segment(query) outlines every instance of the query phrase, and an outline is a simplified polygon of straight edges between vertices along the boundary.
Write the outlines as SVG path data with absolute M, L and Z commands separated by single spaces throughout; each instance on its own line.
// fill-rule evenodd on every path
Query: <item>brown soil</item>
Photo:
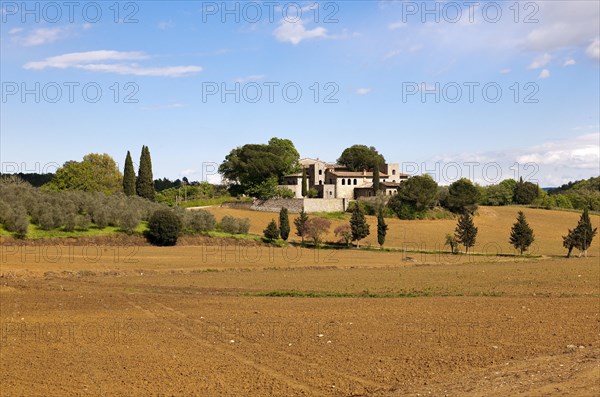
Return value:
M 461 258 L 459 264 L 430 254 L 408 259 L 400 253 L 338 251 L 329 259 L 330 252 L 301 250 L 294 261 L 285 250 L 260 247 L 251 252 L 242 247 L 184 247 L 162 248 L 132 247 L 82 247 L 57 253 L 56 247 L 3 247 L 0 277 L 0 396 L 467 396 L 594 396 L 600 394 L 600 269 L 597 256 L 589 259 L 493 260 L 486 258 Z M 320 293 L 322 297 L 264 297 L 275 290 Z

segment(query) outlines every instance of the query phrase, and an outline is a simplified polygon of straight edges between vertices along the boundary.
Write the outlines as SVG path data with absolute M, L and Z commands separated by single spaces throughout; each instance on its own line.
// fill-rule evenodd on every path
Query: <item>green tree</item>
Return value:
M 91 192 L 101 192 L 107 194 L 111 194 L 122 190 L 123 177 L 120 172 L 116 163 L 108 154 L 100 154 L 90 153 L 84 157 L 82 162 L 72 161 L 65 162 L 62 167 L 58 169 L 50 182 L 46 185 L 49 189 L 56 190 L 77 190 Z
M 497 206 L 501 206 L 510 205 L 513 200 L 515 181 L 511 179 L 505 180 L 498 184 L 488 186 L 486 190 L 486 200 L 482 202 L 485 205 Z
M 460 215 L 455 232 L 455 238 L 458 243 L 462 244 L 465 248 L 465 252 L 468 253 L 469 249 L 475 245 L 478 230 L 475 226 L 473 222 L 472 216 L 467 212 Z
M 302 197 L 307 197 L 308 193 L 308 187 L 307 172 L 305 168 L 303 168 L 302 173 L 302 193 L 301 191 Z
M 427 175 L 415 176 L 410 178 L 400 184 L 398 191 L 398 198 L 401 202 L 409 204 L 413 207 L 415 211 L 421 212 L 433 208 L 437 202 L 438 190 L 438 185 L 431 176 L 426 174 Z
M 359 247 L 360 240 L 364 239 L 366 237 L 370 234 L 370 229 L 369 225 L 366 220 L 364 212 L 360 205 L 355 205 L 353 209 L 352 214 L 350 221 L 350 224 L 352 232 L 352 237 L 353 241 L 357 241 L 357 247 Z
M 219 167 L 219 171 L 230 184 L 230 191 L 247 194 L 253 187 L 261 185 L 264 181 L 274 177 L 276 185 L 282 182 L 283 176 L 300 171 L 299 166 L 299 154 L 290 140 L 285 139 L 273 138 L 266 144 L 248 144 L 234 149 L 228 154 L 223 162 Z
M 155 192 L 152 168 L 152 163 L 150 154 L 149 150 L 147 146 L 143 146 L 140 158 L 139 169 L 136 184 L 136 191 L 138 196 L 145 198 L 153 202 L 155 198 Z
M 452 254 L 454 255 L 458 254 L 458 246 L 459 244 L 456 238 L 456 237 L 451 234 L 447 234 L 446 236 L 445 245 L 448 245 L 451 249 Z
M 528 205 L 532 203 L 540 195 L 538 186 L 530 182 L 524 182 L 522 176 L 516 186 L 515 184 L 513 203 L 523 205 Z
M 514 248 L 519 250 L 521 255 L 527 250 L 534 240 L 534 234 L 532 229 L 529 225 L 523 212 L 519 211 L 516 223 L 512 227 L 510 238 L 510 242 Z
M 346 224 L 345 224 L 338 226 L 334 231 L 336 237 L 340 237 L 342 241 L 346 244 L 347 247 L 351 247 L 350 246 L 352 239 L 352 231 L 350 225 Z
M 214 230 L 216 226 L 216 220 L 213 214 L 205 210 L 200 210 L 196 211 L 191 211 L 191 213 L 187 213 L 185 225 L 189 229 L 193 232 L 198 233 L 203 233 Z
M 307 222 L 309 221 L 309 217 L 305 211 L 303 207 L 298 217 L 294 220 L 294 224 L 296 228 L 296 235 L 302 238 L 302 245 L 304 245 L 304 239 L 306 235 L 306 230 Z
M 373 172 L 373 187 L 375 195 L 377 195 L 379 193 L 380 189 L 380 173 L 379 166 L 377 165 L 375 165 Z
M 124 193 L 128 196 L 132 196 L 136 194 L 136 177 L 134 168 L 131 156 L 130 151 L 127 151 L 124 169 L 123 184 L 123 189 Z
M 379 154 L 376 148 L 363 145 L 354 145 L 349 148 L 345 149 L 339 159 L 337 160 L 338 164 L 348 167 L 352 171 L 372 170 L 379 164 L 385 164 L 385 159 L 383 155 Z
M 469 180 L 465 178 L 461 178 L 461 179 L 453 183 L 449 187 L 448 194 L 445 205 L 452 212 L 461 214 L 466 213 L 473 214 L 477 208 L 477 204 L 479 196 L 479 192 L 476 186 Z
M 274 219 L 273 219 L 268 225 L 266 229 L 263 232 L 264 236 L 269 242 L 273 242 L 273 241 L 278 239 L 280 235 L 280 231 Z
M 262 200 L 266 200 L 274 198 L 294 198 L 294 192 L 286 187 L 280 186 L 278 185 L 277 178 L 273 176 L 268 178 L 257 184 L 251 186 L 246 189 L 246 193 L 254 197 L 258 198 Z
M 29 224 L 29 220 L 26 209 L 22 207 L 14 208 L 9 207 L 4 215 L 4 219 L 3 220 L 5 229 L 10 232 L 14 233 L 16 237 L 22 239 L 26 237 L 28 229 Z
M 307 236 L 311 238 L 316 248 L 319 248 L 322 242 L 322 236 L 328 232 L 331 225 L 331 221 L 321 218 L 312 218 L 307 221 L 306 227 L 306 232 Z
M 567 236 L 563 236 L 563 245 L 569 250 L 567 256 L 569 258 L 573 248 L 578 248 L 587 258 L 587 252 L 597 232 L 597 228 L 593 228 L 589 215 L 589 211 L 586 207 L 582 213 L 577 225 L 574 230 L 569 230 Z
M 162 209 L 154 212 L 148 223 L 147 237 L 151 243 L 160 246 L 172 246 L 176 245 L 180 233 L 182 229 L 182 223 L 180 218 L 171 209 Z
M 279 226 L 281 238 L 285 241 L 287 241 L 289 237 L 290 231 L 290 224 L 289 220 L 288 209 L 283 207 L 282 207 L 280 211 L 279 218 Z
M 378 242 L 381 248 L 382 248 L 385 243 L 388 227 L 388 226 L 385 222 L 383 211 L 383 209 L 380 209 L 378 213 L 377 222 Z

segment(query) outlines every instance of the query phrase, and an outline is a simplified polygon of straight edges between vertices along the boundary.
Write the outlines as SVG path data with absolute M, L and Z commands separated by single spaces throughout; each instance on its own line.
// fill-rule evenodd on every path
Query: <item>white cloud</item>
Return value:
M 8 31 L 8 34 L 12 35 L 20 32 L 24 30 L 25 29 L 21 28 L 17 27 L 18 28 L 13 28 Z
M 580 136 L 570 139 L 551 141 L 535 146 L 529 149 L 524 153 L 517 157 L 517 162 L 524 163 L 535 163 L 539 165 L 549 165 L 561 167 L 595 170 L 597 171 L 600 161 L 600 133 L 593 133 Z
M 328 38 L 327 29 L 320 27 L 316 27 L 313 29 L 307 30 L 304 25 L 304 22 L 300 20 L 296 22 L 289 22 L 285 20 L 282 20 L 279 26 L 274 30 L 273 34 L 279 42 L 288 42 L 294 45 L 296 45 L 305 40 L 321 38 Z
M 503 68 L 505 69 L 501 69 L 500 72 L 502 74 L 508 74 L 512 71 L 511 70 L 510 68 Z
M 550 71 L 547 69 L 543 69 L 540 73 L 538 77 L 540 79 L 546 79 L 550 77 L 551 75 Z
M 391 30 L 395 30 L 399 29 L 404 28 L 407 26 L 407 23 L 400 21 L 396 22 L 395 22 L 388 25 L 388 29 Z
M 541 55 L 534 59 L 534 61 L 529 65 L 528 69 L 537 69 L 542 68 L 548 64 L 551 60 L 552 58 L 550 54 L 546 53 L 542 55 Z
M 69 53 L 57 56 L 47 58 L 43 61 L 28 62 L 24 66 L 25 69 L 41 70 L 47 68 L 59 68 L 63 69 L 77 66 L 75 65 L 84 64 L 101 61 L 138 60 L 146 59 L 149 57 L 141 52 L 125 52 L 106 50 L 100 50 L 94 51 L 73 53 Z
M 563 65 L 564 67 L 568 66 L 572 66 L 576 64 L 576 61 L 574 59 L 570 58 L 565 61 Z
M 586 55 L 593 59 L 600 60 L 600 38 L 597 38 L 593 40 L 593 42 L 587 47 L 586 51 Z
M 158 28 L 162 30 L 165 30 L 173 28 L 175 25 L 172 20 L 168 20 L 170 21 L 160 21 L 158 24 Z
M 67 69 L 71 68 L 94 72 L 109 73 L 124 75 L 149 76 L 175 77 L 179 77 L 200 72 L 204 68 L 197 66 L 182 66 L 150 67 L 142 66 L 136 63 L 105 63 L 109 61 L 138 61 L 150 58 L 149 56 L 141 52 L 125 52 L 104 50 L 86 52 L 70 53 L 47 58 L 42 61 L 28 62 L 22 68 L 32 70 L 43 70 L 48 68 Z
M 597 2 L 573 0 L 569 1 L 547 1 L 535 3 L 539 7 L 539 11 L 535 16 L 540 22 L 531 25 L 536 27 L 528 33 L 525 42 L 525 49 L 536 51 L 552 51 L 567 48 L 583 48 L 590 40 L 598 35 L 598 21 L 600 17 L 600 9 Z
M 60 39 L 67 37 L 70 33 L 69 29 L 57 27 L 58 28 L 37 28 L 25 35 L 16 36 L 12 39 L 19 44 L 25 46 L 36 46 L 54 42 Z M 12 34 L 18 33 L 24 30 L 20 28 L 15 29 L 11 30 Z
M 355 92 L 357 93 L 355 94 L 361 95 L 361 96 L 369 94 L 372 90 L 371 88 L 358 88 Z
M 384 59 L 389 59 L 397 56 L 401 54 L 402 51 L 400 50 L 389 50 L 384 57 Z
M 497 182 L 502 179 L 515 178 L 517 170 L 514 164 L 518 164 L 518 174 L 531 181 L 540 183 L 540 186 L 559 186 L 570 181 L 589 178 L 598 175 L 598 165 L 600 161 L 600 132 L 595 132 L 568 138 L 549 141 L 529 147 L 519 149 L 457 154 L 440 156 L 432 158 L 431 162 L 438 162 L 442 164 L 440 168 L 444 170 L 444 164 L 456 164 L 463 165 L 462 169 L 463 173 L 457 177 L 470 177 L 475 181 L 484 185 Z M 453 182 L 443 175 L 438 175 L 439 182 Z M 483 171 L 486 165 L 491 172 L 487 176 Z M 501 171 L 500 176 L 493 170 L 498 167 Z M 427 169 L 436 169 L 428 163 Z M 472 162 L 478 165 L 466 165 Z
M 254 82 L 262 80 L 265 78 L 265 75 L 248 75 L 250 76 L 241 77 L 236 79 L 235 82 L 243 84 L 249 82 Z

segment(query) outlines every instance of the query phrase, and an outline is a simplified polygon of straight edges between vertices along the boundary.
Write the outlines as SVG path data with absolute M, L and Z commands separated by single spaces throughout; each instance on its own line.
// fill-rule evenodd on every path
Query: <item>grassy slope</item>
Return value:
M 517 207 L 480 207 L 474 222 L 479 229 L 476 252 L 512 254 L 513 250 L 508 241 L 511 226 L 514 222 L 518 211 L 523 210 L 535 233 L 536 239 L 530 253 L 537 255 L 565 255 L 565 250 L 562 246 L 562 235 L 575 226 L 579 218 L 579 212 L 546 210 Z M 409 250 L 438 251 L 448 249 L 443 245 L 446 233 L 453 233 L 456 220 L 432 220 L 404 221 L 396 219 L 386 219 L 389 226 L 386 244 L 386 248 L 405 248 Z M 258 239 L 262 234 L 263 230 L 270 221 L 279 217 L 277 213 L 260 212 L 216 207 L 208 208 L 219 220 L 226 215 L 251 219 L 252 223 L 248 239 Z M 118 233 L 117 228 L 110 227 L 100 230 L 93 227 L 87 231 L 64 232 L 60 230 L 44 231 L 31 224 L 27 238 L 79 237 L 84 236 L 104 236 Z M 332 222 L 331 232 L 326 236 L 325 241 L 336 241 L 333 231 L 336 226 L 348 222 L 349 214 L 314 214 L 313 216 L 324 216 Z M 371 230 L 371 235 L 361 242 L 362 246 L 377 247 L 376 224 L 376 217 L 367 217 Z M 591 254 L 599 256 L 600 238 L 596 238 L 590 250 Z M 295 241 L 301 240 L 295 235 L 293 220 L 296 215 L 291 215 L 291 231 L 290 240 Z M 600 226 L 600 215 L 590 215 L 595 226 Z M 141 223 L 135 232 L 142 233 L 146 228 L 146 223 Z M 0 227 L 0 236 L 11 235 Z M 223 237 L 223 233 L 213 232 L 212 237 Z
M 565 255 L 565 250 L 562 246 L 562 235 L 566 234 L 568 229 L 573 227 L 577 224 L 580 214 L 575 212 L 522 208 L 521 207 L 480 207 L 478 214 L 475 218 L 475 223 L 479 230 L 476 251 L 492 253 L 514 253 L 508 241 L 510 230 L 519 210 L 524 211 L 531 226 L 534 230 L 536 241 L 532 249 L 532 254 L 555 255 Z M 389 226 L 387 237 L 386 247 L 393 248 L 402 248 L 406 246 L 408 250 L 422 250 L 435 251 L 444 249 L 443 245 L 446 233 L 453 233 L 456 225 L 456 220 L 438 220 L 404 221 L 396 219 L 386 219 Z M 278 214 L 274 213 L 257 212 L 216 207 L 208 209 L 219 219 L 225 215 L 250 218 L 252 222 L 250 233 L 261 234 L 263 230 L 271 219 L 277 219 Z M 376 217 L 367 217 L 371 229 L 371 235 L 360 244 L 377 247 L 376 222 Z M 348 221 L 331 219 L 332 223 L 331 231 L 324 240 L 333 241 L 337 240 L 333 232 L 336 226 Z M 591 251 L 598 255 L 600 237 L 594 240 Z M 298 241 L 293 223 L 295 215 L 291 215 L 292 232 L 290 236 L 291 240 Z M 600 225 L 600 215 L 591 215 L 592 221 L 596 227 Z

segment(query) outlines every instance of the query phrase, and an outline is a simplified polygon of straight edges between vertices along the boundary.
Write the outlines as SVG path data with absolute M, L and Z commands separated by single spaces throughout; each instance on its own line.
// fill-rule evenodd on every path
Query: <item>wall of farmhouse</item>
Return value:
M 349 201 L 344 199 L 304 199 L 304 205 L 305 211 L 309 213 L 320 212 L 345 212 L 347 208 Z
M 294 193 L 294 197 L 298 199 L 301 199 L 302 197 L 302 191 L 301 178 L 300 181 L 298 185 L 279 185 L 279 187 L 284 188 L 286 188 L 290 190 Z
M 287 208 L 290 213 L 300 213 L 303 207 L 307 213 L 322 212 L 344 212 L 347 208 L 349 200 L 340 199 L 307 199 L 272 199 L 264 201 L 260 200 L 255 201 L 251 208 L 252 210 L 264 212 L 279 212 L 283 208 Z
M 257 211 L 266 212 L 279 212 L 283 208 L 287 208 L 289 212 L 294 213 L 300 213 L 303 207 L 303 199 L 270 199 L 265 201 L 263 200 L 256 200 L 250 209 Z

